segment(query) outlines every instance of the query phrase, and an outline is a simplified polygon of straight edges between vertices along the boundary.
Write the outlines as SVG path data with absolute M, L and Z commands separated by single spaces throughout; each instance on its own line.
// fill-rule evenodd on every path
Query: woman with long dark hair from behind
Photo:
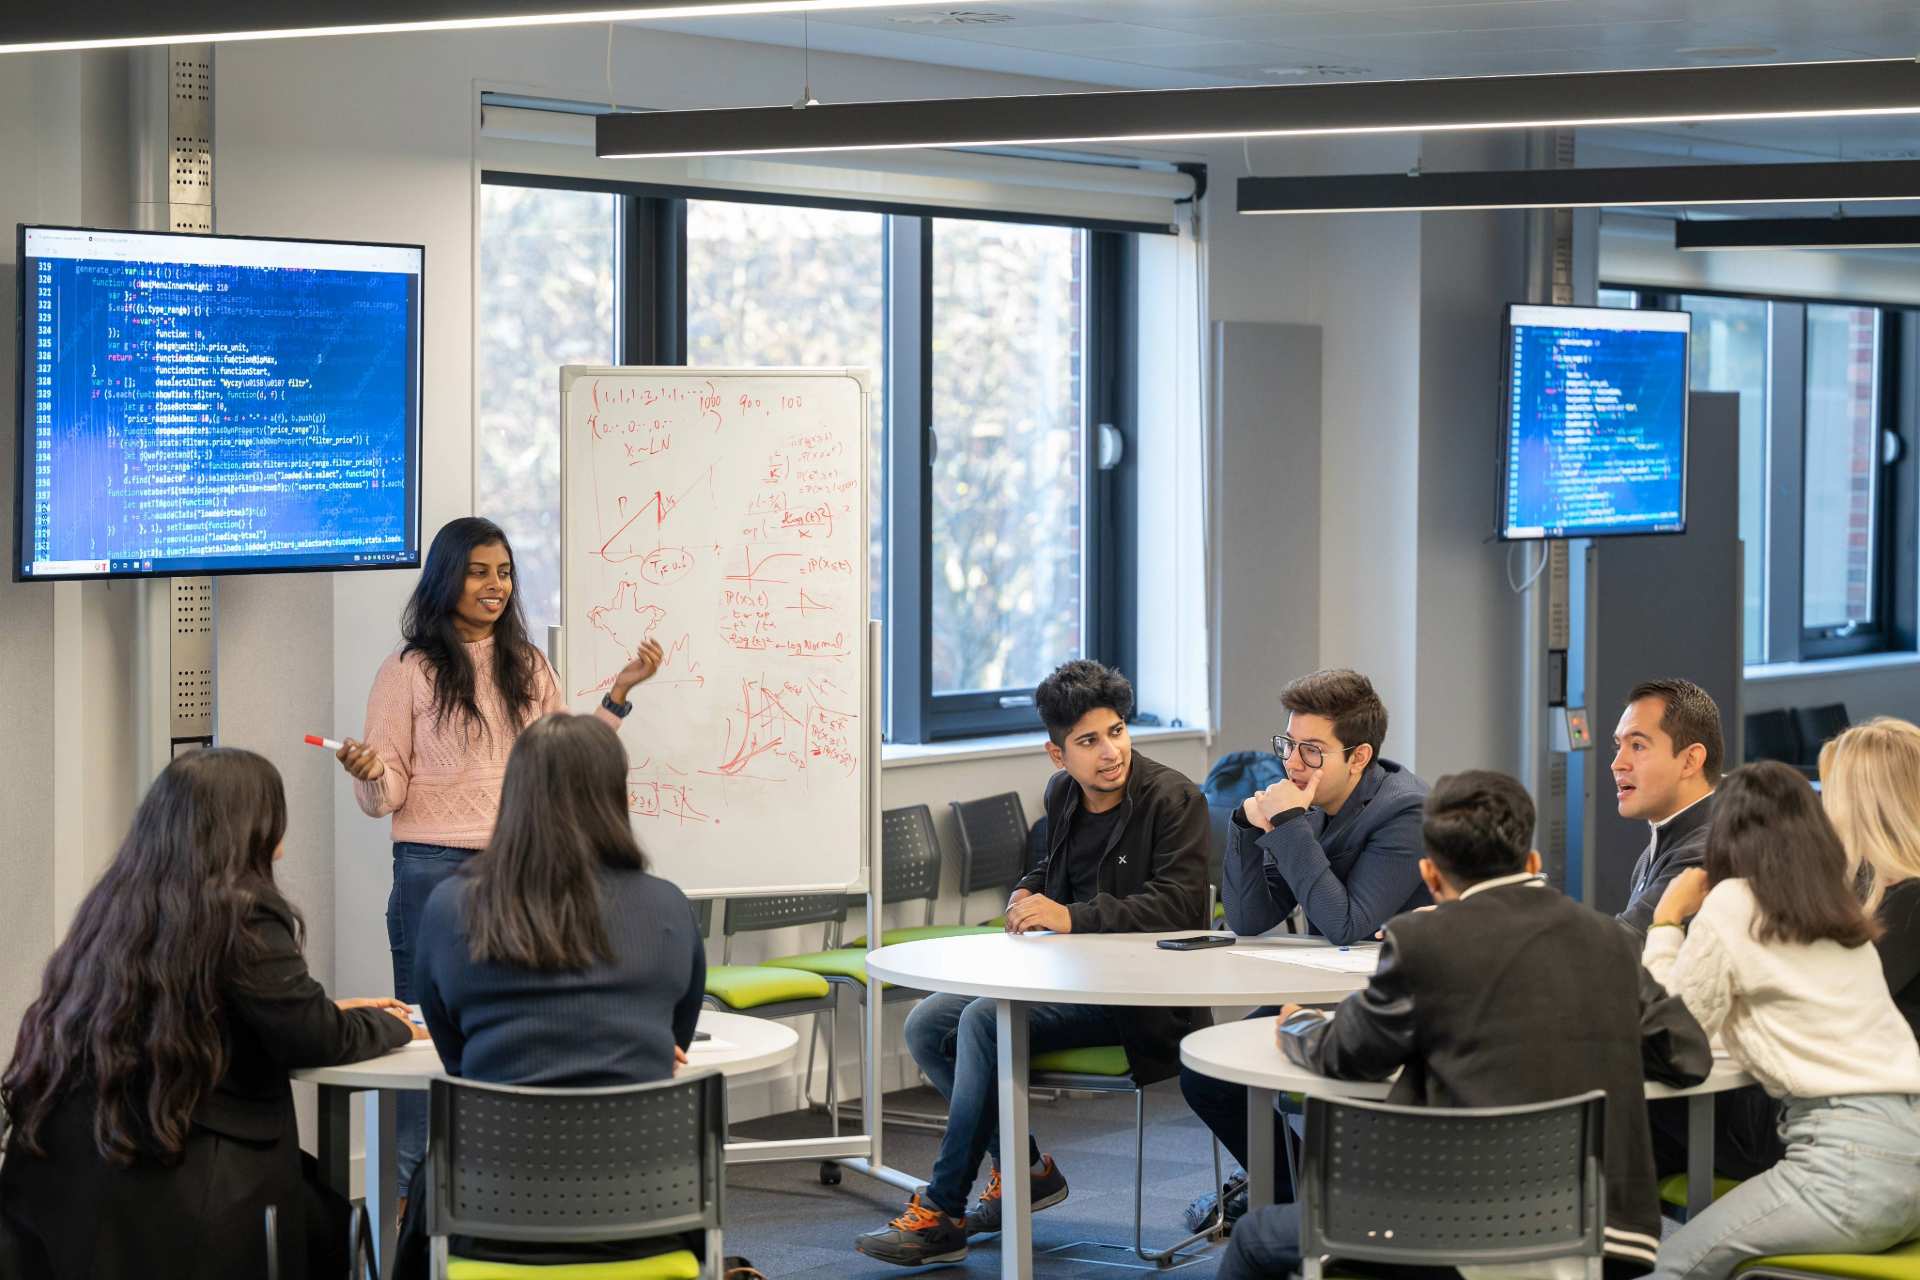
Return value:
M 521 732 L 509 759 L 497 824 L 488 847 L 433 893 L 422 917 L 414 987 L 447 1074 L 494 1083 L 583 1087 L 646 1083 L 669 1078 L 693 1037 L 706 982 L 703 942 L 689 902 L 676 886 L 649 873 L 626 809 L 626 754 L 616 734 L 593 718 L 550 714 Z M 677 1239 L 559 1248 L 456 1240 L 451 1251 L 459 1256 L 544 1264 L 646 1256 L 683 1247 Z M 400 1254 L 404 1274 L 420 1274 L 426 1258 L 418 1194 L 414 1194 Z
M 530 641 L 516 586 L 512 548 L 501 527 L 481 517 L 453 519 L 436 534 L 402 620 L 403 645 L 380 668 L 370 694 L 364 740 L 347 739 L 338 754 L 363 811 L 374 818 L 392 815 L 393 881 L 386 912 L 396 996 L 409 1001 L 421 911 L 434 888 L 491 838 L 508 754 L 521 730 L 541 714 L 567 710 L 567 700 L 545 655 Z M 596 714 L 615 727 L 630 710 L 629 692 L 658 668 L 661 649 L 649 639 L 617 675 Z M 425 1095 L 405 1094 L 398 1105 L 397 1168 L 404 1187 L 425 1151 Z
M 281 1276 L 340 1275 L 347 1268 L 346 1205 L 303 1174 L 288 1071 L 373 1058 L 416 1037 L 405 1006 L 394 1000 L 330 1000 L 304 964 L 302 920 L 274 884 L 273 863 L 283 850 L 287 811 L 280 777 L 267 760 L 246 750 L 209 749 L 172 760 L 149 790 L 112 864 L 83 900 L 24 1017 L 0 1093 L 9 1127 L 0 1178 L 0 1208 L 58 1280 L 109 1280 L 156 1275 L 255 1280 L 266 1272 L 264 1208 L 278 1205 Z
M 1892 1001 L 1872 942 L 1878 930 L 1853 890 L 1847 854 L 1805 779 L 1784 764 L 1763 761 L 1732 771 L 1719 787 L 1703 868 L 1683 872 L 1661 896 L 1643 954 L 1648 969 L 1782 1106 L 1786 1154 L 1775 1166 L 1739 1185 L 1661 1244 L 1655 1276 L 1722 1280 L 1749 1258 L 1776 1254 L 1873 1253 L 1920 1235 L 1920 1045 Z

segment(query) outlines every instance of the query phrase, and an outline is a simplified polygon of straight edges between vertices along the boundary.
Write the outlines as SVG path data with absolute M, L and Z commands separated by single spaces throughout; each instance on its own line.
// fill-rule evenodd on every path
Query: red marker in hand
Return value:
M 308 734 L 303 737 L 303 743 L 336 752 L 343 748 L 344 743 L 318 735 Z

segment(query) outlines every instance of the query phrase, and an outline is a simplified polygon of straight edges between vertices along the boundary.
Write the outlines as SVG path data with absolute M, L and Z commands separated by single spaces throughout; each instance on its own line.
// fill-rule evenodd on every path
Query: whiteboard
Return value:
M 652 636 L 666 653 L 659 672 L 633 692 L 634 710 L 620 729 L 629 757 L 628 803 L 637 837 L 657 872 L 694 895 L 843 890 L 862 882 L 876 753 L 868 631 L 867 380 L 863 370 L 569 367 L 561 369 L 562 478 L 562 679 L 575 711 L 591 711 L 623 664 Z

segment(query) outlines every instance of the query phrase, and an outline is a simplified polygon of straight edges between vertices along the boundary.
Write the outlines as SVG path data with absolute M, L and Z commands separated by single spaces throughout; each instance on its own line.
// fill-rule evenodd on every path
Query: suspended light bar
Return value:
M 321 5 L 309 0 L 192 0 L 158 5 L 149 0 L 94 0 L 87 4 L 17 5 L 0 26 L 0 54 L 8 53 L 481 28 L 680 19 L 910 7 L 925 0 L 629 0 L 616 6 L 587 9 L 577 0 L 327 0 Z
M 1802 64 L 1097 93 L 607 114 L 596 119 L 596 151 L 603 159 L 1062 143 L 1194 141 L 1242 137 L 1293 137 L 1920 114 L 1920 66 L 1912 58 Z
M 1300 177 L 1252 177 L 1239 179 L 1237 210 L 1246 214 L 1274 214 L 1488 210 L 1540 208 L 1862 202 L 1920 199 L 1920 161 L 1681 166 Z
M 1683 251 L 1866 248 L 1920 248 L 1920 216 L 1878 216 L 1861 218 L 1849 217 L 1676 221 L 1674 247 Z

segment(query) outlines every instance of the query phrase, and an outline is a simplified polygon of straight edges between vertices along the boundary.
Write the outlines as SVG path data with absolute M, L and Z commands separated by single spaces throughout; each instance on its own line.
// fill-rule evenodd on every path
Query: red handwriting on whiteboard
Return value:
M 693 788 L 690 784 L 662 776 L 646 777 L 638 769 L 629 771 L 627 798 L 629 811 L 639 817 L 668 820 L 684 826 L 689 823 L 717 823 L 716 819 L 699 808 Z
M 809 711 L 806 727 L 806 755 L 810 764 L 830 765 L 850 776 L 854 773 L 858 757 L 856 716 L 817 705 Z
M 727 574 L 725 580 L 731 582 L 741 582 L 750 585 L 769 583 L 774 584 L 784 584 L 788 579 L 775 577 L 763 571 L 772 561 L 801 558 L 799 553 L 772 553 L 756 558 L 751 548 L 742 546 L 743 573 Z
M 764 766 L 804 769 L 806 763 L 802 748 L 807 723 L 788 706 L 804 692 L 792 684 L 773 689 L 762 681 L 741 680 L 739 703 L 727 713 L 726 738 L 721 760 L 713 771 L 725 777 L 755 776 L 765 780 L 782 780 L 766 773 L 747 775 L 748 767 L 758 761 Z
M 638 571 L 640 576 L 648 582 L 660 585 L 672 583 L 691 571 L 695 563 L 692 553 L 685 548 L 677 547 L 660 547 L 651 552 L 643 559 Z
M 603 559 L 613 563 L 644 557 L 660 547 L 659 531 L 671 515 L 704 484 L 710 484 L 713 470 L 711 466 L 694 478 L 694 482 L 678 495 L 669 496 L 657 490 L 632 514 L 628 516 L 596 553 Z M 649 528 L 655 535 L 652 543 L 643 546 L 638 541 Z M 628 503 L 624 496 L 617 501 L 617 512 L 625 514 Z M 650 510 L 655 514 L 650 526 L 642 522 Z

